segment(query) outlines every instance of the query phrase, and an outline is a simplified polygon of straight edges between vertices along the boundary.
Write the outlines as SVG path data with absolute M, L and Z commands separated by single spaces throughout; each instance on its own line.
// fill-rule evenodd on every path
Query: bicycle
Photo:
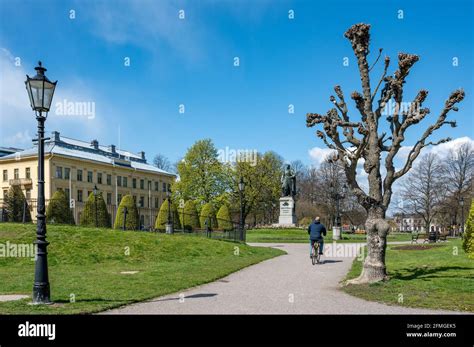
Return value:
M 311 257 L 312 265 L 315 265 L 316 263 L 320 263 L 320 258 L 321 254 L 319 253 L 319 249 L 321 245 L 321 241 L 320 240 L 316 240 L 318 241 L 314 242 L 312 249 Z

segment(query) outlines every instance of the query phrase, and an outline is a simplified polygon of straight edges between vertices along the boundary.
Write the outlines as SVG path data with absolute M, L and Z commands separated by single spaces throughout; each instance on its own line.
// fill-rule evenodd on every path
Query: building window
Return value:
M 155 191 L 159 191 L 159 182 L 155 182 Z
M 117 186 L 122 186 L 122 177 L 121 176 L 117 176 Z
M 79 169 L 77 171 L 77 181 L 82 181 L 83 179 L 83 171 Z
M 69 168 L 64 168 L 64 179 L 65 179 L 69 180 L 70 178 L 70 173 L 71 169 Z
M 79 202 L 83 202 L 83 194 L 82 190 L 78 190 L 77 193 L 77 201 Z
M 14 169 L 14 179 L 19 179 L 19 169 L 15 168 L 17 169 Z
M 58 166 L 56 168 L 56 175 L 55 177 L 59 179 L 62 179 L 63 175 L 63 172 L 62 167 Z
M 107 185 L 111 185 L 111 175 L 109 174 L 107 174 Z
M 87 176 L 87 182 L 92 183 L 93 181 L 93 173 L 92 171 L 88 171 Z
M 140 189 L 144 189 L 144 181 L 142 178 L 140 181 Z
M 128 183 L 127 181 L 127 177 L 123 177 L 123 187 L 127 187 Z
M 8 170 L 3 170 L 3 181 L 8 181 Z
M 172 184 L 168 183 L 168 191 L 171 191 L 171 185 Z
M 118 194 L 118 199 L 119 205 L 122 199 L 122 194 Z
M 144 197 L 142 197 L 144 196 L 140 197 L 140 201 L 139 206 L 143 208 L 144 206 Z
M 70 199 L 70 190 L 69 188 L 65 188 L 65 192 L 67 200 L 69 201 Z
M 158 208 L 159 206 L 159 198 L 157 197 L 155 197 L 155 208 Z
M 107 204 L 110 205 L 111 205 L 112 194 L 111 193 L 107 193 Z
M 163 192 L 166 192 L 166 184 L 164 181 L 162 184 L 162 188 Z
M 133 178 L 132 181 L 132 188 L 135 189 L 136 189 L 137 185 L 136 184 L 137 182 L 136 178 Z
M 29 167 L 27 168 L 25 168 L 25 178 L 30 179 L 31 179 L 31 171 Z
M 97 182 L 98 184 L 102 184 L 102 173 L 97 173 Z
M 137 202 L 137 198 L 138 197 L 134 196 L 133 197 L 134 204 L 138 203 Z

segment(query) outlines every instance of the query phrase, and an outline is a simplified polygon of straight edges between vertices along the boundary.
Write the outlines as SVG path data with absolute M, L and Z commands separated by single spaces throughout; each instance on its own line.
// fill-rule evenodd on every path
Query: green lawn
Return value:
M 0 303 L 0 314 L 67 314 L 96 312 L 130 303 L 141 301 L 216 280 L 242 268 L 276 256 L 283 255 L 284 251 L 268 248 L 252 247 L 241 244 L 184 235 L 169 235 L 154 233 L 64 226 L 48 226 L 48 257 L 52 299 L 56 304 L 36 306 L 29 305 L 30 299 Z M 34 262 L 30 258 L 8 257 L 0 257 L 0 294 L 31 294 L 34 277 Z M 31 243 L 35 238 L 35 225 L 0 223 L 0 244 L 13 243 Z M 140 271 L 135 274 L 121 274 L 122 271 Z M 238 246 L 239 254 L 234 254 Z M 75 296 L 75 302 L 70 301 Z
M 433 248 L 428 248 L 421 250 L 401 250 L 399 245 L 389 245 L 386 258 L 390 281 L 368 285 L 350 285 L 343 287 L 344 291 L 352 295 L 368 300 L 382 302 L 388 304 L 416 307 L 474 312 L 474 261 L 467 257 L 461 246 L 461 240 L 457 239 L 444 243 L 439 243 Z M 360 274 L 362 263 L 356 259 L 346 279 L 350 279 L 356 277 Z M 400 298 L 404 302 L 399 302 Z
M 308 242 L 308 235 L 306 230 L 294 228 L 295 229 L 252 229 L 247 231 L 246 241 L 259 243 L 268 242 L 295 243 L 304 243 Z M 366 243 L 366 236 L 363 234 L 349 234 L 343 233 L 343 239 L 335 242 L 357 242 Z M 393 233 L 388 235 L 388 241 L 410 241 L 412 236 L 408 233 Z M 327 235 L 325 239 L 332 242 L 332 231 L 328 231 Z

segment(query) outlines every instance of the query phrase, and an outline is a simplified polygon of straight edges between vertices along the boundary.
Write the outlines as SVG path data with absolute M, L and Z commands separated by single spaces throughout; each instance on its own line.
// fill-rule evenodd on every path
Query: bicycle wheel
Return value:
M 315 244 L 314 246 L 313 244 L 311 257 L 312 265 L 315 265 L 316 264 L 316 260 L 317 252 L 316 254 Z

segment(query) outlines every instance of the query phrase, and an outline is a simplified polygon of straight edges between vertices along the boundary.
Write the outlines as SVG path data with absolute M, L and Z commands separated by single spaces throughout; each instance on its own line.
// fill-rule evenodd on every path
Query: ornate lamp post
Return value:
M 462 197 L 460 198 L 461 214 L 461 235 L 465 234 L 464 233 L 464 197 Z
M 173 227 L 171 209 L 171 191 L 169 188 L 166 193 L 167 198 L 168 202 L 168 217 L 166 227 L 166 233 L 168 234 L 172 234 L 173 232 Z
M 27 76 L 25 83 L 29 97 L 31 106 L 35 113 L 38 124 L 38 138 L 36 139 L 38 146 L 38 179 L 37 212 L 37 238 L 35 242 L 37 249 L 37 255 L 35 265 L 35 277 L 33 289 L 33 304 L 50 304 L 50 289 L 47 260 L 47 247 L 49 244 L 46 239 L 45 193 L 44 192 L 44 141 L 46 140 L 44 136 L 44 126 L 51 104 L 57 82 L 51 82 L 45 75 L 46 68 L 42 67 L 42 63 L 40 61 L 35 69 L 37 73 L 34 77 Z
M 244 200 L 243 195 L 245 187 L 245 184 L 242 176 L 240 179 L 238 186 L 239 190 L 240 204 L 240 217 L 239 224 L 240 234 L 240 241 L 245 241 L 244 232 Z
M 98 189 L 96 185 L 95 184 L 93 190 L 94 200 L 95 218 L 95 226 L 97 229 L 98 225 L 98 216 L 97 205 L 97 201 Z

